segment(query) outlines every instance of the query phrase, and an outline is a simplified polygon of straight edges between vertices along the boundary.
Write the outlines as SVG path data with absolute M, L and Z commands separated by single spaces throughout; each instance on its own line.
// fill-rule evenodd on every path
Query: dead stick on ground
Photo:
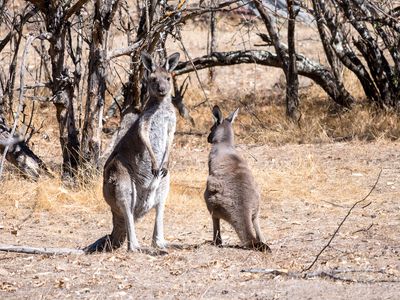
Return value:
M 329 247 L 332 241 L 337 234 L 344 223 L 351 213 L 354 208 L 360 203 L 364 201 L 368 198 L 375 188 L 380 178 L 382 171 L 382 169 L 381 169 L 376 180 L 374 184 L 366 196 L 362 199 L 354 203 L 338 226 L 328 242 L 321 250 L 317 255 L 312 263 L 306 268 L 301 271 L 303 272 L 308 271 L 312 268 L 319 258 L 321 254 L 325 251 L 325 249 Z
M 23 253 L 28 254 L 38 254 L 59 255 L 67 255 L 72 254 L 81 255 L 86 253 L 82 250 L 78 249 L 62 248 L 58 248 L 36 247 L 18 246 L 10 245 L 0 244 L 0 251 L 9 252 Z
M 360 280 L 348 278 L 344 278 L 336 275 L 342 273 L 374 273 L 387 274 L 381 270 L 337 270 L 325 271 L 309 272 L 304 274 L 297 272 L 291 272 L 287 270 L 283 269 L 244 269 L 240 272 L 253 273 L 258 273 L 276 276 L 285 276 L 291 279 L 316 279 L 314 278 L 330 279 L 334 281 L 340 281 L 350 283 L 361 283 L 365 284 L 382 283 L 396 283 L 400 281 L 396 279 L 385 279 L 364 280 Z

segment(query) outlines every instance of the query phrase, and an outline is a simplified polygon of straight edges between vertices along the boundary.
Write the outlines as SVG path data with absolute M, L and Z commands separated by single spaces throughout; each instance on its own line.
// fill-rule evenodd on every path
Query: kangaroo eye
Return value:
M 167 77 L 167 81 L 169 81 L 170 83 L 171 79 L 170 77 L 169 77 Z

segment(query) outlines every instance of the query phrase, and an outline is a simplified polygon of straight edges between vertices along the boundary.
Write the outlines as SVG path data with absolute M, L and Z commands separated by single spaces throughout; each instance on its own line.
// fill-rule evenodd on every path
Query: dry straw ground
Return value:
M 205 71 L 200 73 L 209 103 L 196 107 L 205 97 L 194 76 L 187 101 L 197 125 L 195 129 L 179 119 L 171 166 L 172 184 L 165 217 L 165 232 L 169 242 L 185 246 L 182 250 L 170 249 L 168 255 L 158 256 L 126 252 L 125 247 L 114 252 L 83 256 L 52 256 L 0 253 L 0 299 L 52 299 L 56 298 L 115 299 L 159 298 L 258 299 L 398 299 L 400 292 L 399 232 L 400 160 L 398 137 L 400 128 L 397 114 L 378 112 L 361 102 L 352 111 L 344 112 L 327 100 L 320 90 L 304 79 L 301 99 L 303 116 L 300 127 L 288 122 L 284 115 L 281 71 L 255 66 L 236 66 L 217 70 L 217 79 L 213 86 L 207 83 Z M 82 248 L 111 230 L 111 216 L 101 194 L 101 176 L 94 175 L 91 183 L 67 188 L 57 179 L 41 179 L 38 183 L 22 179 L 8 166 L 5 180 L 0 185 L 0 243 L 36 246 Z M 235 125 L 238 148 L 250 164 L 262 193 L 261 212 L 261 226 L 272 249 L 272 255 L 231 247 L 238 244 L 237 237 L 227 224 L 222 224 L 225 247 L 217 248 L 211 245 L 211 220 L 204 203 L 203 194 L 207 172 L 207 154 L 206 133 L 211 123 L 208 104 L 221 104 L 225 113 L 240 105 L 241 112 Z M 42 107 L 37 122 L 46 117 L 49 125 L 33 138 L 33 148 L 57 172 L 60 164 L 53 107 Z M 355 209 L 327 250 L 323 253 L 312 271 L 336 272 L 337 280 L 325 277 L 301 279 L 286 273 L 299 272 L 310 263 L 325 244 L 353 203 L 367 195 L 381 168 L 382 174 L 377 186 L 369 198 Z M 189 24 L 186 34 L 193 57 L 204 52 L 205 28 Z M 153 211 L 137 224 L 137 235 L 144 246 L 150 245 L 154 216 Z M 221 48 L 227 48 L 233 43 L 240 44 L 231 27 L 231 19 L 220 21 Z M 305 51 L 315 50 L 314 56 L 318 58 L 317 42 L 306 42 L 311 29 L 304 28 L 298 42 Z M 282 270 L 280 275 L 240 272 L 253 268 Z M 348 88 L 358 90 L 355 80 L 346 72 Z

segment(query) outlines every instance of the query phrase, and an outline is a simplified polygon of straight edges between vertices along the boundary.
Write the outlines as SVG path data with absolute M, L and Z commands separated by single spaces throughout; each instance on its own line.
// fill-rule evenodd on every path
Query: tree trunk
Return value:
M 294 9 L 294 5 L 293 0 L 287 0 L 288 16 L 288 68 L 286 74 L 287 87 L 286 90 L 286 110 L 288 117 L 294 121 L 298 122 L 300 119 L 298 92 L 299 85 L 297 69 L 296 61 L 295 38 L 295 23 L 296 13 Z
M 81 147 L 83 163 L 89 163 L 97 168 L 101 152 L 101 143 L 102 121 L 104 108 L 106 84 L 105 77 L 105 42 L 101 12 L 102 0 L 96 0 L 95 2 L 94 17 L 92 31 L 92 36 L 90 45 L 89 60 L 88 87 L 85 114 L 82 132 L 82 138 Z
M 51 34 L 49 51 L 52 67 L 52 81 L 51 88 L 54 98 L 53 102 L 56 108 L 56 114 L 59 127 L 60 143 L 62 149 L 63 163 L 62 174 L 64 178 L 73 177 L 78 168 L 79 156 L 79 147 L 78 132 L 76 127 L 74 107 L 74 88 L 73 83 L 69 75 L 69 71 L 65 64 L 65 55 L 66 29 L 67 23 L 63 22 L 64 13 L 62 5 L 54 7 L 47 7 L 48 12 L 46 20 L 47 29 Z

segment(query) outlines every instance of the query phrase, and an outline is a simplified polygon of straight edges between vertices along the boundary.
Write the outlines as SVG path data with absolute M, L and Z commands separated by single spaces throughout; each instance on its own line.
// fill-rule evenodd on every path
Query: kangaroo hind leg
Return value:
M 234 228 L 237 233 L 239 238 L 244 246 L 247 247 L 253 247 L 253 246 L 257 241 L 256 237 L 253 231 L 253 227 L 251 215 L 247 213 L 241 216 L 243 217 L 237 216 L 237 217 L 232 224 Z
M 258 240 L 254 246 L 257 250 L 264 252 L 271 252 L 271 251 L 270 247 L 266 244 L 266 241 L 264 236 L 262 233 L 259 223 L 259 217 L 257 213 L 253 218 L 253 225 L 256 232 L 256 236 L 257 240 Z
M 89 253 L 102 252 L 106 251 L 107 252 L 115 250 L 121 247 L 124 242 L 126 238 L 126 227 L 124 217 L 113 211 L 112 210 L 113 220 L 113 230 L 111 234 L 102 237 L 92 244 L 88 246 L 84 249 L 85 253 Z
M 162 178 L 156 192 L 156 202 L 155 206 L 156 210 L 156 216 L 153 233 L 152 242 L 152 246 L 154 247 L 163 249 L 167 247 L 167 243 L 164 238 L 164 213 L 165 203 L 167 199 L 169 191 L 169 174 L 166 174 L 166 177 Z
M 263 234 L 262 233 L 259 223 L 259 217 L 257 213 L 253 218 L 252 222 L 256 233 L 256 237 L 260 242 L 265 243 L 265 238 Z
M 128 251 L 134 251 L 139 248 L 139 244 L 135 233 L 134 214 L 134 208 L 136 200 L 137 195 L 135 185 L 129 180 L 120 180 L 116 185 L 115 192 L 116 204 L 124 219 L 128 242 Z

